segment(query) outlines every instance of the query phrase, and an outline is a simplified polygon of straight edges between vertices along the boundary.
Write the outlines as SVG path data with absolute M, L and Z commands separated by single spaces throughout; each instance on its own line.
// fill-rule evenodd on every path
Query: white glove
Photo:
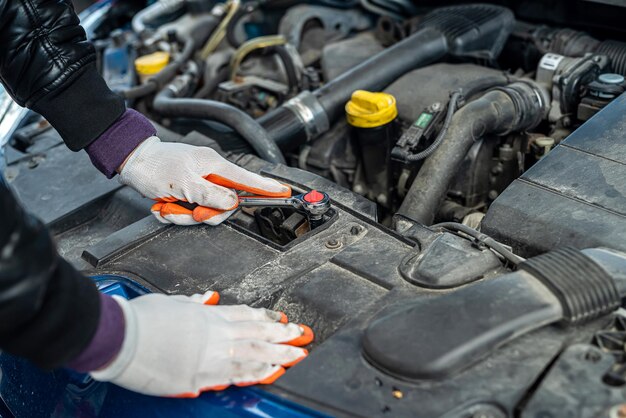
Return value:
M 306 345 L 314 339 L 310 328 L 281 322 L 286 320 L 284 314 L 264 309 L 256 309 L 246 306 L 212 306 L 206 304 L 215 302 L 215 292 L 208 292 L 204 295 L 184 296 L 168 296 L 160 294 L 145 295 L 129 301 L 113 296 L 122 308 L 125 320 L 125 337 L 120 351 L 116 358 L 106 368 L 90 373 L 95 380 L 111 382 L 130 390 L 149 395 L 184 397 L 196 397 L 204 390 L 221 390 L 233 384 L 241 386 L 272 383 L 285 372 L 284 368 L 292 365 L 306 357 L 308 352 L 292 345 Z
M 134 150 L 122 167 L 120 174 L 120 181 L 147 197 L 158 201 L 152 208 L 152 213 L 162 222 L 183 225 L 191 225 L 203 222 L 212 225 L 217 225 L 229 217 L 238 204 L 238 197 L 234 189 L 246 191 L 257 195 L 273 197 L 291 197 L 291 189 L 272 179 L 268 179 L 248 171 L 226 160 L 211 148 L 179 143 L 163 143 L 155 136 L 147 139 Z M 192 210 L 173 202 L 184 201 L 200 205 Z

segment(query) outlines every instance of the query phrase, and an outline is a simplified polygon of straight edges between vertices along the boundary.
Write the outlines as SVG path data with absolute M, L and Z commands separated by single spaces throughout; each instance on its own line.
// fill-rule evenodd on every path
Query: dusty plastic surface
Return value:
M 371 202 L 310 173 L 281 166 L 272 166 L 254 157 L 234 158 L 239 164 L 290 184 L 297 191 L 321 190 L 329 194 L 337 214 L 330 222 L 283 247 L 273 245 L 235 222 L 217 226 L 174 227 L 160 224 L 149 216 L 150 201 L 113 181 L 107 181 L 90 164 L 88 160 L 65 149 L 53 130 L 39 138 L 48 145 L 31 154 L 14 154 L 7 170 L 12 183 L 29 208 L 51 225 L 61 252 L 77 266 L 92 274 L 121 274 L 154 291 L 172 294 L 186 294 L 210 289 L 220 291 L 223 303 L 245 303 L 284 311 L 292 321 L 308 324 L 315 330 L 317 338 L 307 359 L 291 369 L 274 385 L 266 389 L 280 397 L 335 416 L 458 416 L 484 407 L 510 414 L 525 397 L 528 391 L 566 342 L 588 342 L 602 325 L 596 322 L 573 329 L 545 327 L 524 335 L 497 349 L 474 365 L 437 380 L 398 379 L 369 364 L 362 354 L 363 333 L 372 320 L 412 300 L 425 299 L 455 291 L 458 287 L 442 290 L 429 289 L 411 284 L 400 274 L 399 265 L 408 257 L 424 252 L 440 235 L 421 227 L 409 240 L 377 224 L 375 208 Z M 209 145 L 214 143 L 200 135 L 194 134 L 180 140 Z M 493 279 L 502 269 L 486 270 L 480 281 Z M 70 165 L 77 176 L 69 176 L 62 168 Z M 390 348 L 401 342 L 389 340 Z
M 572 246 L 580 249 L 601 246 L 626 250 L 626 161 L 626 143 L 623 138 L 626 127 L 626 95 L 622 95 L 572 134 L 538 163 L 507 188 L 492 204 L 483 222 L 483 231 L 512 246 L 520 254 L 526 256 L 535 255 L 560 246 Z

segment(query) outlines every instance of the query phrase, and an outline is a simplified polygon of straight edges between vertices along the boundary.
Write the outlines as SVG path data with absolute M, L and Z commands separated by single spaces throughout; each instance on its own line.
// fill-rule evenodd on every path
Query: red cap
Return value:
M 309 203 L 316 203 L 321 202 L 324 198 L 324 194 L 321 193 L 315 190 L 312 190 L 312 191 L 308 193 L 304 196 L 304 200 Z

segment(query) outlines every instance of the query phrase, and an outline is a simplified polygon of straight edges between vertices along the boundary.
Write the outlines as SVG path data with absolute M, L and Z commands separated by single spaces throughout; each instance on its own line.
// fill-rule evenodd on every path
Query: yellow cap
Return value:
M 137 73 L 144 76 L 153 75 L 159 73 L 168 63 L 170 58 L 170 54 L 166 52 L 159 51 L 151 54 L 145 55 L 138 58 L 134 62 Z
M 347 115 L 347 120 L 350 125 L 361 128 L 372 128 L 384 125 L 394 120 L 398 115 L 395 97 L 389 94 L 380 92 L 375 93 L 362 90 L 358 90 L 353 93 L 350 101 L 346 104 L 345 108 Z

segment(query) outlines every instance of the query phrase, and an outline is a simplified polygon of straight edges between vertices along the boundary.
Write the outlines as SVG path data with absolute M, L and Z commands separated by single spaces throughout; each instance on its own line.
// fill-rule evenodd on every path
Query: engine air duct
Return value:
M 425 16 L 417 32 L 374 56 L 313 92 L 304 92 L 258 120 L 282 149 L 290 149 L 325 132 L 331 124 L 343 114 L 343 107 L 355 90 L 381 91 L 392 82 L 407 72 L 442 59 L 447 56 L 478 58 L 491 61 L 498 56 L 514 24 L 514 15 L 508 8 L 484 4 L 473 4 L 436 9 Z

